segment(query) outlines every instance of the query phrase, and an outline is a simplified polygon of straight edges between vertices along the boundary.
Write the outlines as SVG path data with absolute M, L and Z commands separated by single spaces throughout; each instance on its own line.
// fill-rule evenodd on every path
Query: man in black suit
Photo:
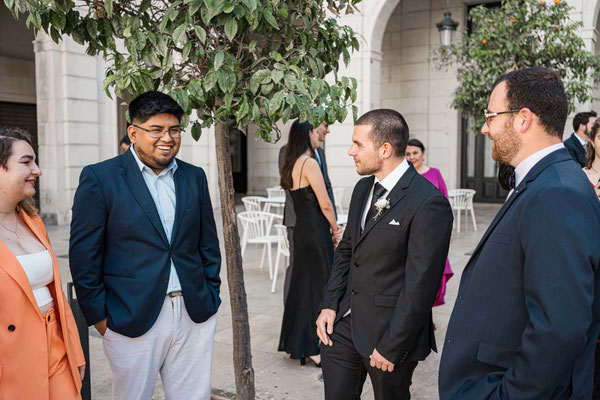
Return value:
M 593 125 L 596 120 L 597 114 L 594 110 L 589 112 L 584 112 L 576 114 L 573 120 L 573 124 L 574 132 L 568 139 L 564 141 L 564 145 L 575 161 L 583 168 L 586 164 L 586 147 L 590 132 Z
M 284 284 L 284 303 L 288 293 L 292 269 L 293 251 L 293 238 L 296 216 L 291 197 L 286 190 L 286 199 L 284 209 L 284 215 L 283 224 L 287 227 L 288 239 L 290 247 L 290 263 L 286 269 Z M 335 205 L 334 197 L 330 180 L 328 173 L 327 165 L 324 151 L 320 146 L 315 149 L 315 154 L 324 178 L 327 191 L 337 216 Z M 324 143 L 326 135 L 330 133 L 327 122 L 322 122 L 316 129 L 319 136 L 319 141 Z M 281 170 L 287 145 L 285 145 L 280 148 L 278 159 L 278 164 L 279 170 Z
M 353 157 L 359 174 L 369 176 L 359 181 L 352 194 L 347 225 L 342 240 L 336 250 L 331 275 L 326 287 L 317 324 L 317 332 L 323 344 L 321 350 L 326 399 L 335 400 L 354 399 L 359 397 L 366 373 L 370 374 L 376 400 L 409 399 L 412 374 L 419 360 L 424 360 L 431 350 L 436 350 L 431 311 L 443 272 L 448 251 L 453 219 L 451 208 L 446 198 L 405 160 L 404 156 L 409 136 L 408 127 L 403 117 L 397 111 L 381 109 L 365 113 L 355 124 L 349 155 Z
M 562 133 L 568 110 L 567 98 L 560 76 L 552 70 L 537 67 L 514 71 L 500 77 L 493 86 L 482 132 L 493 141 L 492 158 L 515 167 L 514 188 L 477 246 L 463 273 L 457 298 L 448 327 L 439 371 L 439 391 L 441 400 L 522 399 L 591 399 L 594 365 L 594 350 L 600 329 L 600 247 L 597 242 L 600 231 L 600 204 L 589 181 L 561 143 Z

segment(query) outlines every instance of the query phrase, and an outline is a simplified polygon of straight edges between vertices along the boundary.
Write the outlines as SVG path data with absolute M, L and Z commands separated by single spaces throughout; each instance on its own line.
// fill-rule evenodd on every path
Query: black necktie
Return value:
M 515 189 L 516 183 L 516 176 L 514 171 L 510 176 L 509 179 L 509 187 L 511 190 Z
M 374 187 L 373 194 L 371 201 L 371 205 L 367 214 L 365 221 L 365 229 L 367 225 L 370 222 L 376 214 L 377 210 L 376 211 L 375 203 L 384 195 L 386 191 L 385 187 L 379 183 L 377 182 Z

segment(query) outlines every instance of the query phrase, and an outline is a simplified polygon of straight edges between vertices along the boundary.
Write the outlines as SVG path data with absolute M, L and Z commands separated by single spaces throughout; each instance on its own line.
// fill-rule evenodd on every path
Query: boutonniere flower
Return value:
M 376 215 L 372 219 L 375 220 L 380 216 L 384 209 L 389 209 L 390 207 L 390 203 L 389 199 L 382 197 L 376 201 L 374 205 L 377 211 Z

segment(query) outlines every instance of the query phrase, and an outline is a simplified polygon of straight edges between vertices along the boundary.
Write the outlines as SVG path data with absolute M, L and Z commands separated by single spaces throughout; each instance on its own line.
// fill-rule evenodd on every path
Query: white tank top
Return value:
M 52 296 L 47 286 L 49 284 L 53 281 L 53 268 L 51 256 L 47 250 L 41 252 L 23 255 L 16 257 L 26 274 L 32 288 L 38 307 L 42 307 L 50 304 L 53 300 Z

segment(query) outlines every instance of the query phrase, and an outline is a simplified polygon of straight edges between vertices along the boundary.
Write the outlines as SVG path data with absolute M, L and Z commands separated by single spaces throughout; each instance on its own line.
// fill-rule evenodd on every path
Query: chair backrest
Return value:
M 333 187 L 332 189 L 334 197 L 335 203 L 335 207 L 338 215 L 340 214 L 344 214 L 343 206 L 343 202 L 344 198 L 347 188 L 345 187 Z
M 283 189 L 279 186 L 275 187 L 268 188 L 266 189 L 268 197 L 268 198 L 279 197 L 284 197 L 285 195 L 285 193 Z
M 472 189 L 456 189 L 448 191 L 448 194 L 453 210 L 460 210 L 469 209 L 473 207 L 473 199 L 476 193 L 476 191 Z
M 247 238 L 249 240 L 266 237 L 271 235 L 271 228 L 275 222 L 282 222 L 283 218 L 279 215 L 267 212 L 259 211 L 246 211 L 238 214 L 240 220 Z
M 289 243 L 287 235 L 287 227 L 284 226 L 280 224 L 275 224 L 274 226 L 276 230 L 278 238 L 278 247 L 281 252 L 286 255 L 289 255 Z
M 266 197 L 258 196 L 246 196 L 242 198 L 242 201 L 245 207 L 246 211 L 262 211 L 263 201 Z

